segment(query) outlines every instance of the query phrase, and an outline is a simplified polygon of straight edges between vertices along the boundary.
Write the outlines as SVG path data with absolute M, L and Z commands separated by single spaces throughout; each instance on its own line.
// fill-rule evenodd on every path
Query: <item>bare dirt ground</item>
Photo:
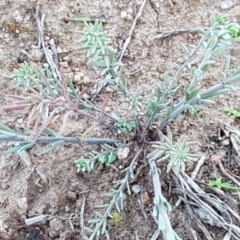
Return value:
M 66 145 L 46 155 L 41 155 L 43 146 L 36 146 L 29 151 L 29 155 L 34 165 L 49 178 L 49 184 L 45 185 L 38 173 L 27 167 L 18 154 L 5 154 L 6 150 L 14 144 L 3 142 L 0 147 L 0 239 L 40 239 L 81 239 L 79 218 L 81 206 L 83 199 L 79 193 L 90 190 L 86 200 L 84 217 L 86 225 L 88 220 L 94 217 L 94 206 L 105 203 L 106 199 L 103 194 L 109 192 L 112 186 L 112 181 L 120 179 L 120 174 L 119 170 L 127 166 L 132 157 L 131 152 L 127 160 L 114 163 L 116 168 L 104 168 L 99 166 L 91 173 L 77 174 L 74 161 L 94 148 L 93 146 Z M 214 11 L 228 13 L 231 20 L 239 23 L 240 4 L 236 4 L 227 10 L 220 9 L 220 1 L 190 0 L 185 1 L 175 0 L 172 8 L 167 1 L 149 0 L 146 4 L 142 15 L 135 28 L 132 40 L 123 58 L 130 89 L 139 92 L 144 92 L 145 96 L 149 96 L 155 92 L 154 84 L 162 81 L 162 77 L 167 68 L 167 62 L 172 60 L 177 62 L 186 57 L 180 43 L 190 44 L 198 42 L 199 34 L 187 33 L 170 37 L 163 40 L 151 40 L 159 33 L 171 30 L 194 28 L 198 26 L 208 26 L 210 17 Z M 142 2 L 141 0 L 88 0 L 84 1 L 74 0 L 51 1 L 42 0 L 42 11 L 48 15 L 45 22 L 45 38 L 47 42 L 50 38 L 54 39 L 58 48 L 59 60 L 67 73 L 75 80 L 75 85 L 91 87 L 99 78 L 93 68 L 87 66 L 86 54 L 78 50 L 80 37 L 78 32 L 84 27 L 82 23 L 65 22 L 63 18 L 78 16 L 104 16 L 110 20 L 104 27 L 105 31 L 114 35 L 113 44 L 119 51 L 127 37 L 133 20 Z M 12 70 L 24 61 L 32 62 L 21 50 L 25 51 L 32 55 L 38 43 L 38 33 L 35 19 L 36 1 L 23 1 L 11 0 L 3 2 L 0 8 L 0 36 L 1 40 L 0 49 L 0 106 L 4 106 L 8 103 L 7 94 L 20 94 L 19 90 L 11 81 Z M 211 163 L 210 158 L 218 150 L 216 145 L 209 145 L 208 137 L 219 128 L 218 119 L 230 123 L 238 127 L 238 122 L 230 120 L 222 110 L 224 105 L 231 105 L 240 111 L 239 96 L 238 92 L 230 95 L 216 99 L 216 103 L 193 118 L 178 118 L 171 126 L 175 140 L 180 136 L 184 136 L 191 141 L 197 141 L 201 147 L 195 149 L 198 153 L 207 155 L 207 159 L 197 180 L 204 183 L 221 176 L 221 172 Z M 153 204 L 153 189 L 148 168 L 144 168 L 136 181 L 151 199 L 144 207 L 147 218 L 144 217 L 138 203 L 139 195 L 134 194 L 127 196 L 126 205 L 122 217 L 122 221 L 116 225 L 110 222 L 108 229 L 110 239 L 138 239 L 142 240 L 151 239 L 157 227 L 151 216 Z M 206 238 L 192 221 L 183 204 L 171 211 L 170 218 L 174 229 L 183 240 L 193 240 L 189 228 L 195 229 L 199 240 Z M 126 118 L 131 117 L 123 98 L 104 90 L 95 101 L 99 108 L 106 96 L 111 96 L 107 111 Z M 0 122 L 20 132 L 25 132 L 27 112 L 2 112 L 0 116 Z M 178 197 L 170 191 L 176 186 L 170 175 L 162 174 L 162 180 L 163 193 L 173 207 Z M 84 119 L 70 119 L 63 135 L 75 136 L 89 126 Z M 214 227 L 206 224 L 214 240 L 224 239 L 225 231 L 221 228 Z M 37 224 L 26 226 L 24 220 L 42 214 L 52 216 Z M 232 56 L 232 69 L 240 65 L 239 53 L 240 47 L 238 46 L 228 53 Z M 209 85 L 219 77 L 224 62 L 222 58 L 222 64 L 216 65 L 208 80 Z M 239 165 L 229 165 L 225 162 L 225 167 L 236 175 L 240 176 Z M 51 127 L 57 130 L 61 126 L 60 116 Z M 103 135 L 102 129 L 95 129 L 93 136 L 98 137 Z M 239 214 L 239 207 L 236 203 L 232 208 Z M 166 170 L 164 165 L 160 167 L 163 174 Z M 191 173 L 194 167 L 187 169 L 187 173 Z M 137 165 L 144 164 L 144 157 Z M 34 229 L 38 233 L 34 238 Z M 161 235 L 156 239 L 163 239 Z M 202 187 L 207 188 L 203 183 Z

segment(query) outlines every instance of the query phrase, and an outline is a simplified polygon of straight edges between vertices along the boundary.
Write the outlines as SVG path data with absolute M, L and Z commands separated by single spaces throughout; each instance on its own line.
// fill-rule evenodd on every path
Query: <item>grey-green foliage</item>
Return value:
M 85 44 L 80 48 L 83 50 L 87 50 L 87 55 L 89 58 L 88 63 L 91 67 L 92 65 L 101 69 L 100 75 L 104 78 L 99 82 L 102 84 L 108 83 L 115 90 L 122 93 L 126 94 L 127 88 L 127 84 L 126 79 L 122 76 L 123 68 L 123 64 L 116 60 L 115 53 L 118 51 L 108 44 L 110 41 L 112 36 L 104 33 L 101 22 L 96 21 L 94 25 L 90 23 L 85 22 L 85 27 L 80 33 L 82 36 L 79 42 Z
M 77 160 L 75 160 L 75 163 L 77 167 L 77 172 L 82 172 L 89 171 L 93 170 L 95 162 L 98 161 L 107 167 L 109 167 L 117 158 L 116 154 L 118 150 L 118 148 L 110 146 L 111 145 L 106 144 L 102 144 L 101 147 L 102 148 L 100 152 L 94 150 L 89 153 L 89 158 L 86 158 L 82 157 Z
M 136 126 L 135 122 L 128 122 L 123 119 L 120 119 L 119 121 L 114 124 L 114 127 L 115 125 L 118 129 L 118 133 L 120 134 L 123 133 L 127 131 L 132 135 L 134 135 L 135 134 Z
M 31 66 L 26 62 L 25 62 L 21 64 L 19 69 L 14 69 L 14 71 L 12 75 L 12 81 L 17 85 L 22 86 L 26 88 L 28 87 L 35 88 L 37 87 L 35 83 L 30 79 L 34 78 L 47 95 L 51 95 L 45 81 L 44 80 L 42 76 L 39 72 L 35 67 Z M 47 80 L 52 90 L 56 96 L 61 96 L 62 94 L 62 90 L 60 86 L 60 81 L 56 80 L 54 80 L 52 72 L 47 68 L 42 69 L 44 68 L 39 67 L 40 70 Z M 63 80 L 66 82 L 68 92 L 72 99 L 77 99 L 79 90 L 76 88 L 74 86 L 71 79 L 69 77 L 65 77 L 67 78 Z M 27 77 L 29 76 L 32 78 Z M 38 93 L 41 94 L 41 92 Z
M 157 142 L 151 146 L 155 149 L 155 150 L 146 157 L 150 161 L 156 160 L 160 162 L 166 160 L 168 160 L 167 172 L 170 172 L 172 169 L 175 174 L 179 174 L 180 170 L 185 171 L 185 165 L 190 162 L 195 161 L 199 158 L 199 155 L 191 153 L 189 144 L 185 139 L 181 138 L 176 142 L 173 141 L 172 134 L 169 127 L 167 127 L 167 136 L 163 135 L 160 131 L 160 142 Z
M 226 112 L 227 113 L 229 117 L 235 119 L 235 118 L 239 118 L 240 116 L 240 112 L 234 109 L 235 108 L 231 106 L 227 107 L 229 106 L 225 106 L 223 109 L 225 113 Z
M 191 45 L 189 48 L 183 44 L 182 45 L 185 52 L 188 56 L 184 64 L 180 66 L 179 64 L 170 62 L 170 71 L 165 74 L 164 80 L 162 85 L 157 91 L 156 101 L 151 99 L 147 113 L 154 115 L 153 119 L 157 118 L 161 118 L 163 119 L 159 127 L 160 131 L 170 122 L 180 115 L 183 111 L 191 109 L 199 110 L 205 108 L 204 103 L 215 103 L 210 98 L 232 91 L 239 90 L 236 84 L 240 79 L 240 68 L 236 70 L 233 74 L 229 74 L 230 58 L 227 59 L 225 68 L 221 82 L 216 83 L 211 87 L 204 91 L 202 90 L 205 78 L 206 72 L 211 70 L 212 65 L 216 62 L 218 56 L 220 55 L 233 45 L 235 41 L 239 40 L 240 32 L 240 24 L 229 22 L 226 15 L 213 15 L 211 19 L 211 26 L 207 29 L 199 28 L 199 31 L 203 34 L 197 45 Z M 179 89 L 181 78 L 188 76 L 191 80 L 185 84 L 182 96 L 176 104 L 173 104 L 172 98 Z M 196 66 L 192 66 L 192 62 L 198 62 Z M 160 93 L 159 89 L 163 89 Z

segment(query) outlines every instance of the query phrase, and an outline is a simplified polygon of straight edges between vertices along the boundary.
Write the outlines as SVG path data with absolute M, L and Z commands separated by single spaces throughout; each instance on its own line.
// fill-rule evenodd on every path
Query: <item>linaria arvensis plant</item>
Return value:
M 127 81 L 124 75 L 124 66 L 121 62 L 117 61 L 115 56 L 117 51 L 109 44 L 111 37 L 103 32 L 102 24 L 97 21 L 93 24 L 85 22 L 80 41 L 83 45 L 81 49 L 86 50 L 89 58 L 88 65 L 100 68 L 99 75 L 103 78 L 100 83 L 107 84 L 126 99 L 129 103 L 129 107 L 134 109 L 133 120 L 115 119 L 110 115 L 101 110 L 96 109 L 93 103 L 82 98 L 87 89 L 78 90 L 74 88 L 72 82 L 63 77 L 60 83 L 52 82 L 51 74 L 43 75 L 42 70 L 35 67 L 35 71 L 25 65 L 25 69 L 19 72 L 15 72 L 14 79 L 15 83 L 27 86 L 23 97 L 15 96 L 10 96 L 17 100 L 18 105 L 8 106 L 2 109 L 9 110 L 16 110 L 29 108 L 30 114 L 30 124 L 34 120 L 40 123 L 42 114 L 49 106 L 54 110 L 48 119 L 52 118 L 56 109 L 66 110 L 64 122 L 71 112 L 75 112 L 107 126 L 111 128 L 120 134 L 129 132 L 129 142 L 140 146 L 130 165 L 122 172 L 126 175 L 121 179 L 107 196 L 111 197 L 110 203 L 97 206 L 100 210 L 96 212 L 96 218 L 89 220 L 90 227 L 86 227 L 87 234 L 84 239 L 93 239 L 97 236 L 107 233 L 107 219 L 112 217 L 112 213 L 122 211 L 125 197 L 125 189 L 130 195 L 131 191 L 129 182 L 134 176 L 133 165 L 146 150 L 144 146 L 150 144 L 153 149 L 147 156 L 154 188 L 154 203 L 153 214 L 159 227 L 167 240 L 173 240 L 180 239 L 172 228 L 168 217 L 171 207 L 162 193 L 159 172 L 155 162 L 168 161 L 167 172 L 173 171 L 176 175 L 185 169 L 187 163 L 197 160 L 198 155 L 191 153 L 190 145 L 184 138 L 174 142 L 170 128 L 167 128 L 167 136 L 163 135 L 161 131 L 184 111 L 194 109 L 204 109 L 208 103 L 214 103 L 211 98 L 233 91 L 239 90 L 237 83 L 240 79 L 240 67 L 230 75 L 230 58 L 227 58 L 221 81 L 203 91 L 204 80 L 207 73 L 216 61 L 218 56 L 222 54 L 240 38 L 240 26 L 236 23 L 231 23 L 226 15 L 212 15 L 210 27 L 198 29 L 203 34 L 197 45 L 186 46 L 181 44 L 187 56 L 186 61 L 181 65 L 173 62 L 169 63 L 169 71 L 165 73 L 162 83 L 156 83 L 156 95 L 148 99 L 140 94 L 129 91 L 127 87 Z M 96 160 L 110 167 L 116 159 L 117 148 L 126 146 L 126 142 L 115 139 L 115 146 L 109 145 L 109 138 L 106 146 L 101 143 L 101 152 L 95 151 L 89 153 L 89 158 L 82 157 L 75 161 L 79 172 L 92 171 Z M 23 144 L 13 148 L 10 152 L 26 150 L 36 144 L 39 134 L 34 138 L 27 138 Z M 6 141 L 6 134 L 9 140 L 17 137 L 17 133 L 4 125 L 0 125 L 0 132 Z M 65 142 L 61 129 L 56 135 L 56 145 L 46 150 L 51 150 Z M 97 111 L 109 121 L 99 120 L 86 112 L 92 110 Z M 161 122 L 149 141 L 149 131 L 156 120 Z M 147 109 L 143 121 L 138 118 L 137 111 Z M 189 81 L 182 89 L 180 80 L 184 77 L 188 77 Z M 47 127 L 49 119 L 41 127 L 41 134 Z M 182 96 L 176 103 L 172 100 L 177 96 Z M 134 131 L 133 138 L 130 133 Z M 36 114 L 38 118 L 32 118 Z M 144 107 L 147 102 L 148 108 Z

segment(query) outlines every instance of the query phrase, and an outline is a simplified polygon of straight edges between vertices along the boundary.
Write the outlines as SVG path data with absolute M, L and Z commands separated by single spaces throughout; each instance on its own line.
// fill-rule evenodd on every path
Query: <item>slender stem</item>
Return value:
M 80 139 L 76 137 L 50 137 L 40 136 L 42 137 L 38 137 L 35 141 L 37 143 L 53 143 L 60 140 L 64 140 L 64 143 L 80 144 Z M 103 143 L 109 144 L 120 143 L 124 143 L 124 141 L 119 140 L 115 139 L 101 138 L 84 138 L 82 142 L 84 143 L 82 144 L 105 144 Z M 7 142 L 32 142 L 29 140 L 29 136 L 23 135 L 10 136 L 4 135 L 0 135 L 0 142 L 6 141 Z

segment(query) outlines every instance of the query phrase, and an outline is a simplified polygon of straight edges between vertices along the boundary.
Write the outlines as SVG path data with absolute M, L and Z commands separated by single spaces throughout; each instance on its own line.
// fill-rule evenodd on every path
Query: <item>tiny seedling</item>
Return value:
M 235 119 L 235 118 L 239 118 L 240 116 L 240 112 L 234 109 L 235 108 L 231 106 L 229 107 L 227 106 L 223 108 L 224 112 L 226 112 L 230 118 Z
M 208 185 L 211 186 L 215 187 L 219 189 L 228 190 L 235 190 L 239 191 L 240 189 L 240 187 L 237 187 L 232 184 L 228 182 L 222 182 L 221 178 L 217 178 L 219 179 L 209 181 Z
M 112 222 L 115 226 L 119 224 L 121 222 L 122 218 L 121 214 L 118 212 L 114 212 L 112 215 Z
M 118 133 L 120 134 L 125 132 L 127 131 L 131 133 L 131 135 L 134 135 L 134 130 L 136 129 L 136 125 L 135 122 L 128 122 L 124 120 L 120 120 L 116 123 L 115 124 L 115 125 L 118 129 Z
M 191 117 L 195 117 L 199 112 L 201 110 L 197 109 L 193 109 L 195 108 L 191 109 L 190 108 L 189 113 Z

